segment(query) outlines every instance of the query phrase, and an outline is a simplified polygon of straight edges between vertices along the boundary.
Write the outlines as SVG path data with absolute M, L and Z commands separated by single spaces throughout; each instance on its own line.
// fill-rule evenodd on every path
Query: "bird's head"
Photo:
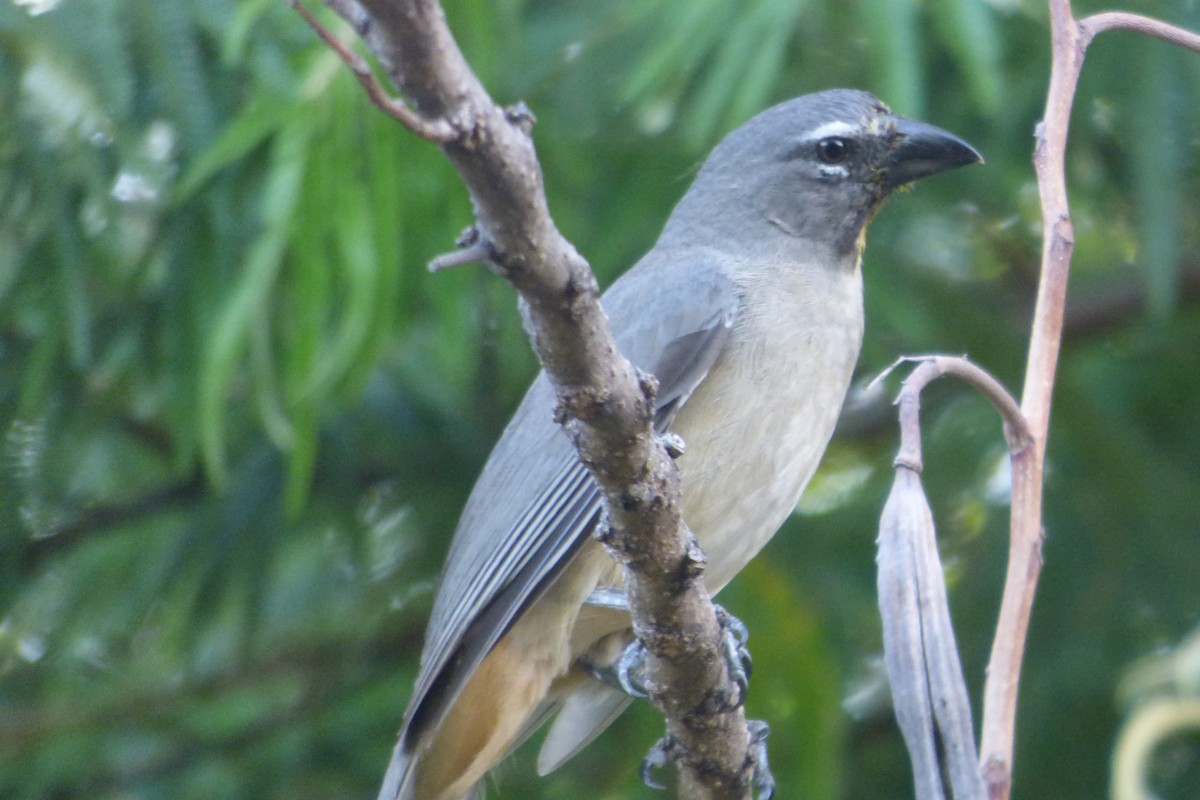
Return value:
M 862 91 L 839 89 L 802 96 L 765 110 L 728 135 L 712 152 L 667 227 L 686 228 L 689 238 L 707 235 L 729 236 L 736 225 L 774 239 L 778 235 L 828 246 L 837 252 L 850 252 L 856 247 L 865 226 L 887 195 L 900 186 L 950 169 L 983 161 L 978 152 L 964 141 L 936 127 L 896 115 L 874 96 Z

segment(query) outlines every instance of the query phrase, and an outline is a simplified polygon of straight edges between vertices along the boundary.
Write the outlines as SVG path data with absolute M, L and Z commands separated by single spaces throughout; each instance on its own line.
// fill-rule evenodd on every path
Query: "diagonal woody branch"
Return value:
M 703 559 L 681 516 L 678 473 L 668 452 L 652 430 L 654 379 L 638 373 L 620 354 L 598 300 L 598 285 L 587 263 L 558 231 L 550 217 L 530 132 L 532 117 L 525 108 L 503 109 L 494 103 L 463 57 L 435 0 L 328 0 L 328 4 L 355 29 L 408 102 L 388 98 L 359 56 L 336 40 L 306 11 L 301 14 L 352 69 L 375 104 L 417 134 L 438 144 L 470 192 L 477 220 L 463 255 L 436 258 L 438 268 L 484 257 L 518 291 L 531 341 L 557 392 L 560 417 L 605 496 L 611 533 L 604 538 L 610 552 L 625 565 L 625 584 L 635 628 L 646 642 L 652 697 L 666 715 L 668 730 L 681 751 L 682 791 L 686 797 L 740 800 L 749 795 L 753 761 L 744 711 L 714 708 L 713 696 L 737 696 L 722 654 L 722 631 L 701 577 Z

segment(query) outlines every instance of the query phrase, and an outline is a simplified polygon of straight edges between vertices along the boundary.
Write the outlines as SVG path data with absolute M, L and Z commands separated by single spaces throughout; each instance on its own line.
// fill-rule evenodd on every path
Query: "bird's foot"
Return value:
M 748 765 L 752 771 L 751 781 L 756 800 L 771 800 L 775 791 L 776 784 L 769 767 L 766 742 L 770 727 L 764 721 L 748 720 L 747 725 L 750 734 L 749 749 L 747 756 Z M 681 756 L 679 744 L 669 732 L 656 742 L 643 760 L 640 770 L 642 780 L 645 785 L 660 790 L 666 787 L 657 781 L 654 775 L 656 771 L 677 760 Z
M 619 689 L 632 698 L 643 699 L 649 696 L 646 657 L 646 650 L 640 641 L 634 639 L 622 652 L 619 658 L 614 662 L 604 665 L 586 664 L 585 669 L 593 677 L 610 686 Z
M 620 589 L 605 587 L 598 587 L 591 592 L 585 601 L 585 605 L 602 608 L 606 608 L 625 611 L 630 611 L 625 593 Z
M 641 764 L 640 772 L 643 783 L 648 787 L 660 790 L 665 789 L 665 785 L 658 782 L 654 776 L 654 772 L 675 761 L 678 756 L 678 743 L 670 733 L 665 733 L 650 749 Z
M 715 605 L 718 621 L 722 629 L 725 660 L 730 677 L 738 689 L 738 695 L 731 708 L 743 706 L 748 692 L 749 681 L 753 665 L 752 658 L 747 645 L 749 634 L 747 626 L 719 605 Z
M 636 639 L 627 645 L 615 662 L 603 665 L 589 664 L 585 665 L 586 671 L 598 680 L 608 685 L 621 690 L 630 697 L 641 699 L 648 697 L 648 683 L 645 646 Z M 601 587 L 594 590 L 584 602 L 589 606 L 629 611 L 627 599 L 624 592 L 618 589 Z
M 773 797 L 776 785 L 773 775 L 770 771 L 766 741 L 769 734 L 769 726 L 765 721 L 757 720 L 748 720 L 747 725 L 750 735 L 750 741 L 748 758 L 752 761 L 752 782 L 756 800 L 769 800 Z
M 730 677 L 737 688 L 736 698 L 728 708 L 737 708 L 743 705 L 748 691 L 749 678 L 752 671 L 752 659 L 747 644 L 749 636 L 748 627 L 719 605 L 714 605 L 723 636 L 723 652 Z M 649 684 L 646 660 L 647 651 L 642 643 L 635 639 L 624 650 L 616 662 L 605 665 L 588 665 L 587 670 L 593 677 L 638 699 L 647 697 Z M 592 606 L 628 610 L 627 600 L 623 592 L 615 589 L 602 588 L 592 592 L 586 602 Z

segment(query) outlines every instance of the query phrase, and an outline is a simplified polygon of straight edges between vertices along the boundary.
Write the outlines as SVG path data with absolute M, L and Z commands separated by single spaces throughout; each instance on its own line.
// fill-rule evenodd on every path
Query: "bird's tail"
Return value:
M 378 800 L 415 800 L 414 793 L 414 768 L 415 754 L 405 749 L 402 736 L 395 747 L 378 796 Z
M 377 800 L 430 800 L 426 796 L 417 794 L 416 763 L 419 757 L 416 753 L 407 751 L 404 747 L 402 738 L 396 745 L 382 784 Z M 483 793 L 480 787 L 472 787 L 464 796 L 461 791 L 453 792 L 452 796 L 461 798 L 461 800 L 483 800 Z M 438 800 L 442 800 L 449 795 L 439 793 Z

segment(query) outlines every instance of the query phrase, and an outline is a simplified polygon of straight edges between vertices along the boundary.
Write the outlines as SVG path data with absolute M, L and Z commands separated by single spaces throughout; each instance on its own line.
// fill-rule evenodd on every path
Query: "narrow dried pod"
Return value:
M 951 623 L 933 517 L 917 471 L 902 463 L 897 464 L 894 484 L 882 514 L 878 544 L 878 581 L 885 650 L 885 661 L 892 690 L 895 713 L 910 753 L 918 799 L 944 799 L 942 760 L 954 800 L 982 800 L 986 795 L 979 769 L 970 707 Z
M 924 652 L 914 543 L 920 539 L 921 528 L 933 531 L 933 519 L 918 473 L 907 466 L 898 465 L 894 482 L 881 516 L 877 548 L 877 581 L 884 646 L 884 657 L 892 695 L 895 715 L 910 754 L 915 784 L 915 796 L 921 800 L 942 800 L 945 796 L 942 786 Z

